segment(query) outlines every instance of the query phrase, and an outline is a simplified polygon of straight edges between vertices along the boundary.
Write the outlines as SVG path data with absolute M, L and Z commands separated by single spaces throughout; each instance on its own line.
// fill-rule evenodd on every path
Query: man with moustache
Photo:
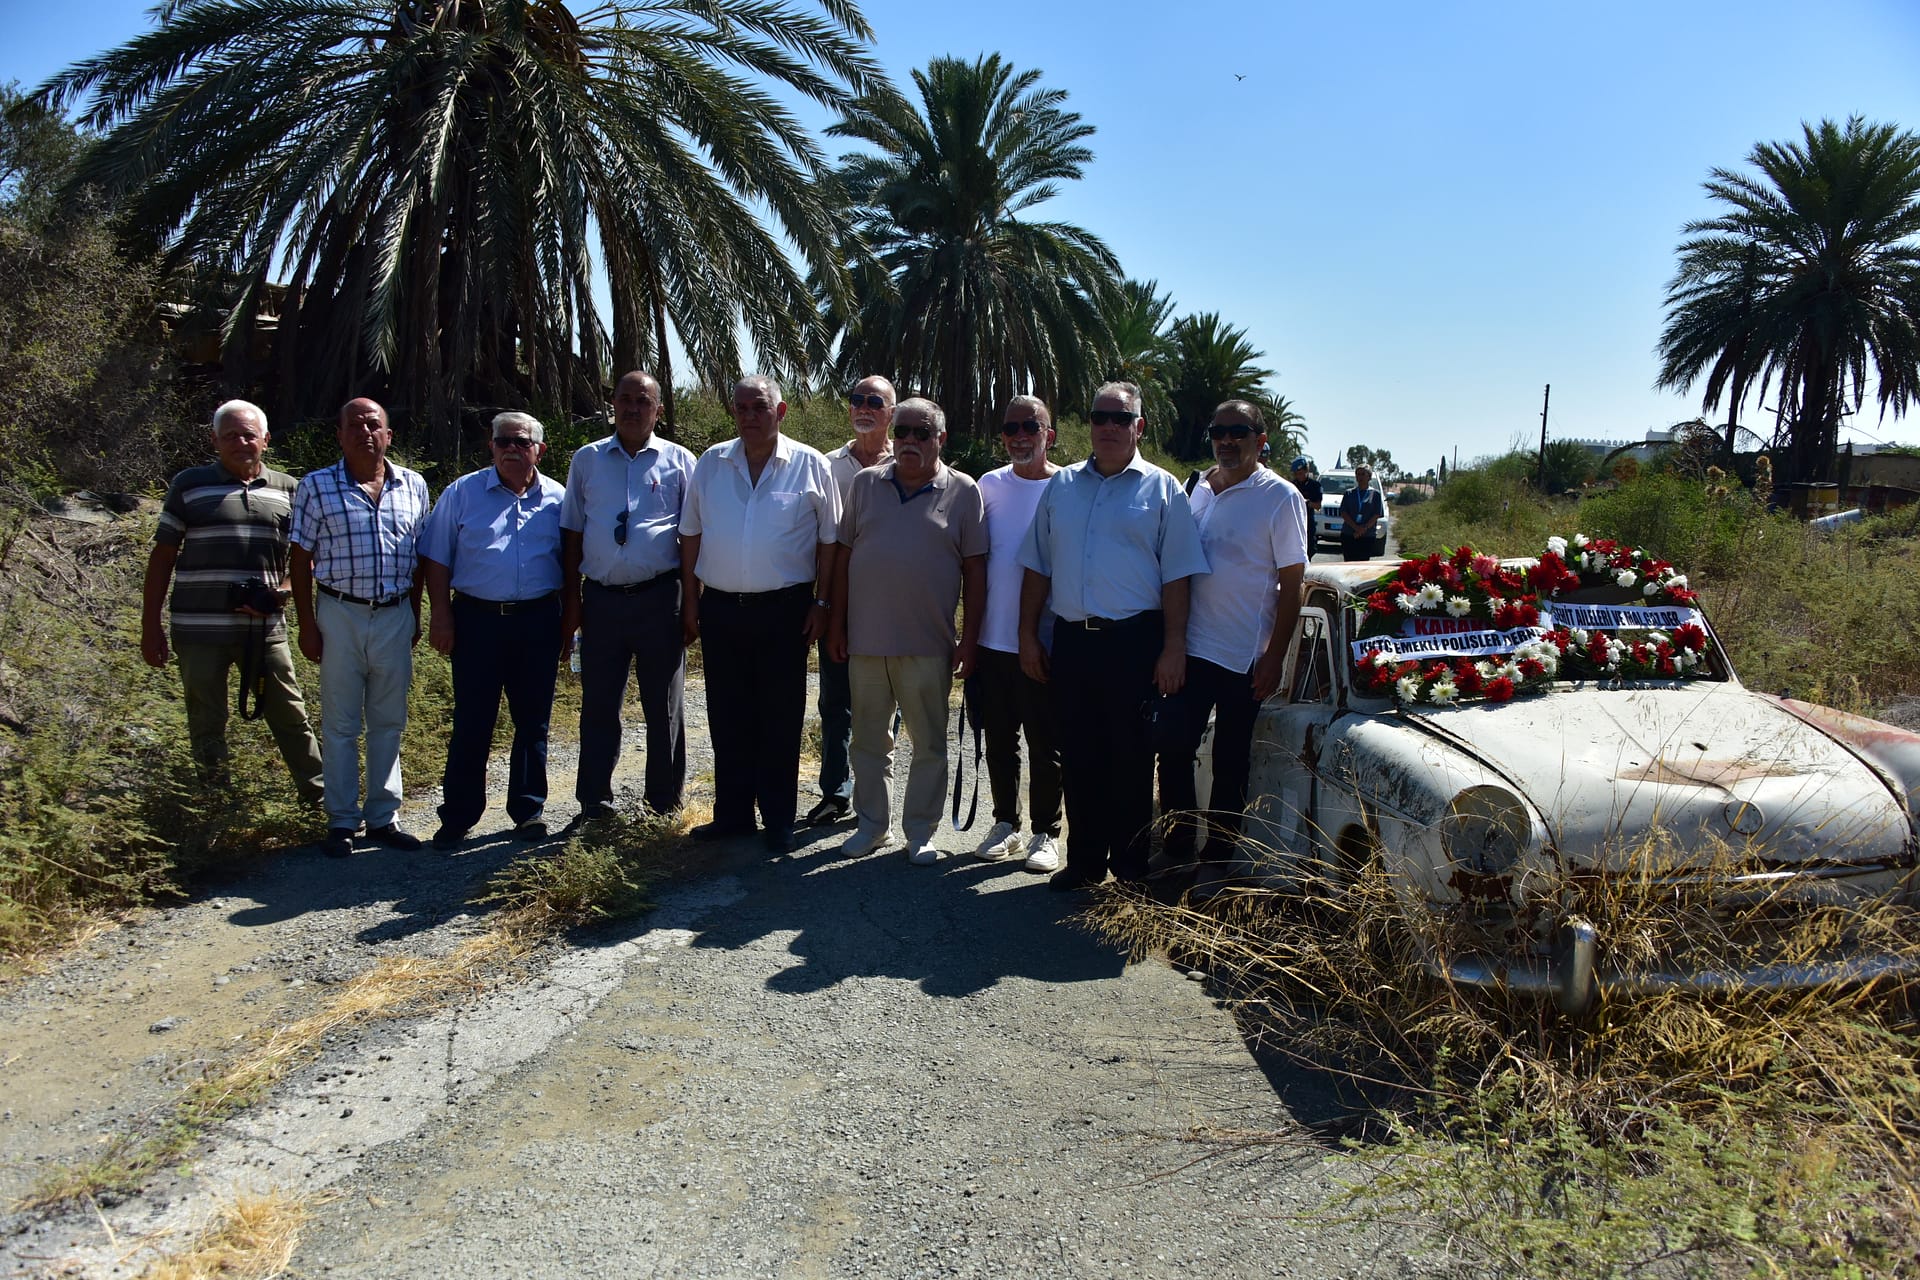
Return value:
M 995 820 L 973 856 L 994 862 L 1025 854 L 1025 870 L 1050 874 L 1060 867 L 1061 774 L 1057 731 L 1048 689 L 1022 672 L 1019 657 L 1019 607 L 1024 571 L 1018 554 L 1048 481 L 1058 469 L 1047 456 L 1056 436 L 1047 406 L 1038 397 L 1023 395 L 1011 399 L 1003 414 L 1002 444 L 1010 463 L 981 477 L 978 481 L 988 533 L 987 596 L 974 672 L 968 686 L 968 704 L 982 731 Z M 1031 837 L 1021 836 L 1020 743 L 1024 732 L 1029 760 L 1028 803 Z M 1052 643 L 1053 618 L 1043 609 L 1039 632 L 1043 648 Z
M 712 446 L 700 457 L 680 516 L 684 637 L 703 641 L 710 732 L 715 754 L 715 818 L 692 831 L 697 840 L 752 834 L 757 804 L 766 848 L 777 853 L 791 852 L 797 799 L 797 766 L 805 710 L 806 652 L 827 631 L 840 503 L 825 455 L 780 433 L 787 406 L 773 380 L 756 374 L 738 381 L 728 402 L 738 438 Z
M 561 512 L 563 633 L 581 633 L 580 755 L 575 792 L 581 811 L 568 828 L 569 833 L 612 813 L 612 777 L 622 738 L 621 710 L 630 669 L 634 673 L 646 726 L 645 807 L 654 814 L 670 813 L 682 803 L 686 769 L 684 714 L 685 649 L 681 613 L 680 515 L 696 462 L 690 451 L 655 434 L 663 402 L 657 380 L 635 370 L 620 378 L 613 401 L 615 434 L 577 449 L 571 460 Z
M 822 726 L 822 753 L 819 781 L 821 800 L 805 817 L 809 825 L 836 822 L 848 815 L 852 801 L 853 780 L 849 764 L 851 709 L 847 663 L 833 659 L 823 638 L 818 655 L 820 678 L 818 709 Z M 855 436 L 841 447 L 826 454 L 844 510 L 852 480 L 861 470 L 889 461 L 892 455 L 888 435 L 897 392 L 888 379 L 872 374 L 856 383 L 849 393 L 849 418 Z
M 929 866 L 942 858 L 933 840 L 947 790 L 946 725 L 952 678 L 971 674 L 986 591 L 987 538 L 979 490 L 973 481 L 939 460 L 946 435 L 945 413 L 932 401 L 910 397 L 892 409 L 893 460 L 855 476 L 839 528 L 829 648 L 835 658 L 848 662 L 853 714 L 851 754 L 858 828 L 841 849 L 854 857 L 891 847 L 892 720 L 897 708 L 914 748 L 901 818 L 910 863 Z M 963 628 L 956 644 L 953 616 L 964 598 Z
M 1256 461 L 1267 434 L 1259 408 L 1246 400 L 1229 400 L 1216 407 L 1208 430 L 1216 463 L 1190 493 L 1192 512 L 1211 571 L 1193 579 L 1187 629 L 1186 683 L 1177 743 L 1159 754 L 1161 815 L 1171 821 L 1162 852 L 1170 870 L 1191 865 L 1209 822 L 1225 846 L 1242 828 L 1254 725 L 1260 704 L 1278 689 L 1299 606 L 1307 552 L 1303 531 L 1304 500 L 1296 487 Z M 1196 813 L 1195 756 L 1210 714 L 1214 719 L 1212 791 L 1206 815 Z M 1217 850 L 1210 859 L 1216 872 L 1225 870 L 1226 853 Z
M 402 851 L 418 850 L 421 842 L 396 824 L 403 791 L 399 750 L 412 672 L 412 648 L 420 637 L 417 535 L 431 503 L 422 476 L 387 459 L 393 435 L 384 409 L 369 398 L 355 398 L 339 410 L 337 435 L 342 461 L 303 476 L 295 492 L 290 526 L 292 594 L 302 654 L 320 665 L 325 804 L 329 828 L 324 850 L 331 858 L 351 855 L 353 837 L 364 818 L 368 840 Z M 366 744 L 364 807 L 359 740 L 364 725 Z
M 248 401 L 230 400 L 213 411 L 211 437 L 217 462 L 184 470 L 173 478 L 163 503 L 143 585 L 141 654 L 150 665 L 163 668 L 169 655 L 169 634 L 161 618 L 171 582 L 171 639 L 181 675 L 191 751 L 203 781 L 217 784 L 225 777 L 228 673 L 237 664 L 243 681 L 254 680 L 260 715 L 267 721 L 302 802 L 317 807 L 323 799 L 323 766 L 291 660 L 284 617 L 287 541 L 295 479 L 262 463 L 270 439 L 266 414 Z M 282 602 L 269 610 L 258 609 L 234 598 L 250 582 Z
M 1153 694 L 1177 694 L 1185 678 L 1189 579 L 1209 571 L 1182 487 L 1170 474 L 1140 458 L 1137 447 L 1142 431 L 1139 387 L 1127 382 L 1111 382 L 1099 387 L 1089 416 L 1093 452 L 1087 460 L 1061 469 L 1048 481 L 1021 549 L 1023 579 L 1019 635 L 1022 670 L 1033 680 L 1051 684 L 1058 722 L 1069 833 L 1066 866 L 1051 877 L 1049 887 L 1067 892 L 1098 885 L 1110 870 L 1124 882 L 1146 880 L 1153 798 L 1154 748 L 1147 716 L 1154 710 Z M 1051 655 L 1041 641 L 1040 622 L 1049 598 L 1056 621 Z
M 561 509 L 564 487 L 537 471 L 545 450 L 543 426 L 529 414 L 507 411 L 492 419 L 492 466 L 455 479 L 441 494 L 419 537 L 425 585 L 432 603 L 429 643 L 451 659 L 454 703 L 434 848 L 456 849 L 486 808 L 486 771 L 501 699 L 505 695 L 514 730 L 508 753 L 506 808 L 517 840 L 544 840 L 549 726 L 558 662 L 563 642 L 561 595 Z
M 1372 485 L 1373 475 L 1371 467 L 1363 463 L 1355 467 L 1355 487 L 1341 498 L 1340 509 L 1342 524 L 1340 538 L 1344 561 L 1361 561 L 1384 555 L 1384 539 L 1378 535 L 1378 526 L 1385 513 L 1384 498 Z

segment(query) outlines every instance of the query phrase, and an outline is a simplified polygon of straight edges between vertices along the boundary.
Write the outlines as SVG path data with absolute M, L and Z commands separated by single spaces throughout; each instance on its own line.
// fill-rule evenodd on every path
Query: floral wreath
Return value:
M 1476 621 L 1495 630 L 1539 629 L 1542 601 L 1585 586 L 1638 590 L 1645 604 L 1690 607 L 1698 601 L 1685 576 L 1641 549 L 1576 533 L 1571 540 L 1553 536 L 1531 567 L 1509 567 L 1466 546 L 1407 561 L 1380 577 L 1356 607 L 1359 639 L 1400 635 L 1407 620 L 1423 616 Z M 1703 625 L 1691 621 L 1668 631 L 1649 629 L 1632 642 L 1607 632 L 1557 624 L 1519 642 L 1512 651 L 1483 658 L 1462 657 L 1407 660 L 1381 649 L 1355 660 L 1355 681 L 1364 693 L 1392 691 L 1401 704 L 1445 705 L 1472 697 L 1503 703 L 1519 693 L 1543 690 L 1556 679 L 1685 679 L 1697 676 L 1709 641 Z

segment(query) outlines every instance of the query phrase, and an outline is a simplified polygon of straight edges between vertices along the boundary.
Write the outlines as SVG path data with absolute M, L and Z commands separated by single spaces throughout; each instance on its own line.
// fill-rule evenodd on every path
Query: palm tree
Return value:
M 1168 451 L 1179 457 L 1200 457 L 1206 453 L 1205 430 L 1218 403 L 1231 398 L 1253 399 L 1263 393 L 1263 384 L 1274 372 L 1254 364 L 1266 354 L 1250 346 L 1244 329 L 1225 323 L 1217 311 L 1182 317 L 1170 331 L 1176 357 L 1171 387 L 1174 420 L 1167 442 Z
M 1283 465 L 1304 452 L 1306 420 L 1294 407 L 1290 397 L 1263 388 L 1245 398 L 1260 407 L 1265 422 L 1269 445 L 1276 462 Z
M 1704 376 L 1703 408 L 1713 410 L 1724 393 L 1731 396 L 1728 439 L 1736 429 L 1738 407 L 1757 375 L 1762 396 L 1776 377 L 1786 404 L 1785 481 L 1818 479 L 1829 472 L 1836 451 L 1840 418 L 1862 406 L 1868 365 L 1877 371 L 1879 410 L 1902 414 L 1920 392 L 1920 136 L 1853 118 L 1843 128 L 1830 121 L 1804 126 L 1801 142 L 1757 145 L 1748 158 L 1759 176 L 1715 168 L 1705 190 L 1730 208 L 1719 216 L 1686 224 L 1677 273 L 1667 289 L 1668 316 L 1658 349 L 1663 363 L 1657 385 L 1687 391 Z
M 123 197 L 131 231 L 164 248 L 170 268 L 190 268 L 228 310 L 228 355 L 238 358 L 279 277 L 278 405 L 282 414 L 324 411 L 352 392 L 388 395 L 430 426 L 436 454 L 454 452 L 462 402 L 598 408 L 610 373 L 650 366 L 670 390 L 669 329 L 677 334 L 699 377 L 717 381 L 740 367 L 743 330 L 769 369 L 799 371 L 821 339 L 808 282 L 780 246 L 783 233 L 834 298 L 850 286 L 838 253 L 844 234 L 825 159 L 807 133 L 753 78 L 775 81 L 833 109 L 886 86 L 863 47 L 873 36 L 852 0 L 820 0 L 819 14 L 776 0 L 608 0 L 576 12 L 555 0 L 167 0 L 154 30 L 53 77 L 37 94 L 50 106 L 89 96 L 84 122 L 106 132 L 75 178 Z M 610 334 L 593 299 L 602 274 L 612 303 Z
M 1174 306 L 1171 296 L 1158 291 L 1157 281 L 1143 282 L 1128 278 L 1109 297 L 1104 317 L 1114 345 L 1114 355 L 1105 372 L 1106 379 L 1132 382 L 1142 389 L 1142 413 L 1150 424 L 1166 424 L 1173 419 L 1168 383 L 1177 358 L 1168 330 Z
M 972 61 L 938 57 L 913 75 L 920 106 L 888 93 L 864 94 L 827 132 L 874 148 L 842 157 L 838 178 L 854 205 L 861 246 L 874 254 L 864 268 L 855 263 L 857 305 L 828 308 L 839 342 L 837 365 L 843 379 L 882 369 L 903 386 L 925 389 L 944 406 L 955 429 L 983 434 L 1010 396 L 1030 391 L 1051 403 L 1086 392 L 1110 363 L 1113 345 L 1102 311 L 1119 277 L 1116 258 L 1094 234 L 1071 224 L 1023 220 L 1019 215 L 1055 196 L 1060 181 L 1077 179 L 1092 153 L 1081 143 L 1095 131 L 1064 106 L 1065 92 L 1039 88 L 1039 71 L 1017 72 L 995 53 Z

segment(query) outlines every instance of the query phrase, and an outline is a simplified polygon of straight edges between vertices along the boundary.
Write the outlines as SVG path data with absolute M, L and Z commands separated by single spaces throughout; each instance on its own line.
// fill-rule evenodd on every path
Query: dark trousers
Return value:
M 473 827 L 486 808 L 486 773 L 501 696 L 505 695 L 514 730 L 508 757 L 507 814 L 516 825 L 541 816 L 546 800 L 548 739 L 560 644 L 560 601 L 558 595 L 516 612 L 505 615 L 454 597 L 455 640 L 451 660 L 455 708 L 443 780 L 443 800 L 438 811 L 442 824 L 460 831 Z
M 709 725 L 715 760 L 715 822 L 749 830 L 756 805 L 766 831 L 780 833 L 792 829 L 797 803 L 798 762 L 805 710 L 807 641 L 803 634 L 812 599 L 812 584 L 747 596 L 703 590 L 699 607 Z
M 1340 542 L 1344 561 L 1361 561 L 1378 558 L 1384 555 L 1385 541 L 1379 538 L 1354 538 L 1343 535 Z
M 629 672 L 634 674 L 646 727 L 645 804 L 653 813 L 669 813 L 681 805 L 687 769 L 683 697 L 685 666 L 678 574 L 673 572 L 631 593 L 606 589 L 590 581 L 582 583 L 580 757 L 575 794 L 584 812 L 612 804 L 612 777 L 624 732 L 621 714 Z
M 983 733 L 995 822 L 1006 822 L 1018 831 L 1021 821 L 1019 778 L 1021 759 L 1020 740 L 1024 731 L 1030 762 L 1028 801 L 1033 833 L 1058 837 L 1061 817 L 1061 768 L 1053 705 L 1046 686 L 1029 679 L 1020 668 L 1018 655 L 984 647 L 978 648 L 975 669 L 968 682 L 968 705 Z
M 1183 694 L 1176 700 L 1182 714 L 1177 748 L 1160 753 L 1158 774 L 1161 812 L 1170 823 L 1164 846 L 1169 857 L 1189 861 L 1196 852 L 1209 824 L 1222 834 L 1236 834 L 1242 829 L 1250 765 L 1250 747 L 1259 704 L 1252 694 L 1250 676 L 1203 659 L 1189 658 Z M 1197 810 L 1195 767 L 1197 749 L 1211 712 L 1215 725 L 1212 752 L 1213 778 L 1208 810 L 1203 816 Z
M 828 655 L 824 637 L 818 644 L 819 693 L 817 703 L 822 729 L 821 762 L 818 781 L 822 799 L 835 798 L 851 803 L 853 787 L 850 759 L 852 716 L 848 663 L 835 661 Z
M 1163 645 L 1163 617 L 1157 610 L 1098 631 L 1061 620 L 1056 625 L 1049 680 L 1058 725 L 1068 825 L 1067 868 L 1092 879 L 1110 870 L 1124 881 L 1146 877 L 1153 803 L 1154 750 L 1144 712 L 1153 693 L 1153 670 Z

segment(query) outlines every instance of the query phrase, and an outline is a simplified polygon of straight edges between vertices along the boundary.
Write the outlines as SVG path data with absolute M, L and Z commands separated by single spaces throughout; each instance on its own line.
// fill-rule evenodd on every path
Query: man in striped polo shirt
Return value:
M 303 803 L 318 806 L 322 796 L 322 763 L 291 662 L 283 612 L 236 609 L 236 585 L 253 581 L 283 597 L 293 477 L 262 464 L 270 433 L 264 412 L 245 400 L 231 400 L 214 411 L 211 434 L 217 462 L 186 469 L 173 478 L 163 506 L 143 585 L 142 655 L 151 666 L 163 668 L 169 655 L 169 633 L 160 616 L 171 582 L 171 645 L 180 669 L 192 754 L 204 780 L 221 781 L 227 766 L 226 726 L 229 667 L 241 665 L 243 681 L 253 667 L 259 714 L 267 721 Z
M 342 461 L 302 477 L 293 499 L 290 569 L 301 651 L 320 666 L 328 836 L 323 850 L 332 858 L 351 855 L 353 837 L 364 818 L 368 840 L 402 851 L 418 850 L 421 842 L 395 822 L 402 798 L 400 747 L 412 670 L 412 649 L 420 636 L 418 532 L 431 504 L 423 476 L 387 460 L 392 434 L 384 408 L 361 397 L 342 406 L 337 424 Z M 366 744 L 364 809 L 361 794 L 360 737 L 364 726 Z

